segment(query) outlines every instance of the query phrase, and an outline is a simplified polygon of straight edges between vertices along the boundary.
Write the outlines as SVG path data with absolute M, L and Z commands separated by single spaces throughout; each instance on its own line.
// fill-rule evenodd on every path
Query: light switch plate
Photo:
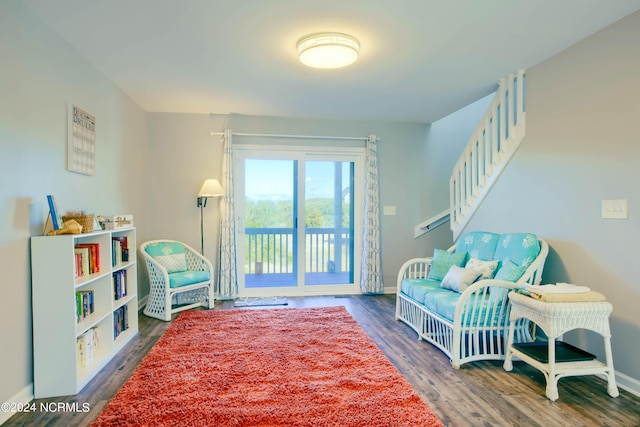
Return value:
M 602 200 L 602 218 L 607 219 L 628 219 L 628 200 L 624 199 L 616 199 L 614 200 Z
M 384 206 L 383 209 L 383 215 L 396 215 L 396 206 Z

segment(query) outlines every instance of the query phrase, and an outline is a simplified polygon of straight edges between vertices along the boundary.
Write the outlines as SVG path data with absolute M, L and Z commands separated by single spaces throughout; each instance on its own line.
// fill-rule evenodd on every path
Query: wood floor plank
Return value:
M 499 361 L 470 363 L 454 371 L 448 358 L 434 346 L 417 339 L 417 334 L 401 322 L 395 320 L 395 295 L 378 296 L 326 297 L 288 297 L 288 307 L 310 307 L 344 305 L 426 403 L 447 426 L 537 426 L 544 427 L 567 426 L 602 426 L 619 427 L 640 426 L 640 398 L 621 389 L 619 398 L 611 398 L 606 392 L 606 381 L 596 376 L 571 377 L 561 379 L 558 384 L 560 397 L 555 403 L 545 397 L 545 378 L 540 372 L 521 362 L 515 362 L 513 371 L 506 372 Z M 139 335 L 133 340 L 76 396 L 48 399 L 38 399 L 33 403 L 87 403 L 90 408 L 89 412 L 40 411 L 15 414 L 2 427 L 25 426 L 86 426 L 96 417 L 121 386 L 131 375 L 144 357 L 171 324 L 139 315 Z M 232 301 L 217 301 L 215 309 L 235 309 Z

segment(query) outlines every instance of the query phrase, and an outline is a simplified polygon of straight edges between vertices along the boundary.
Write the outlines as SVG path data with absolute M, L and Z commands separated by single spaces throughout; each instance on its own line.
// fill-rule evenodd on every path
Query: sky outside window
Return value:
M 293 198 L 293 160 L 269 160 L 247 159 L 245 163 L 245 193 L 248 199 L 265 199 L 280 200 Z M 306 191 L 307 197 L 324 198 L 332 198 L 334 194 L 334 162 L 326 161 L 308 161 L 305 163 L 306 169 Z M 349 162 L 342 162 L 343 172 L 343 188 L 349 185 Z

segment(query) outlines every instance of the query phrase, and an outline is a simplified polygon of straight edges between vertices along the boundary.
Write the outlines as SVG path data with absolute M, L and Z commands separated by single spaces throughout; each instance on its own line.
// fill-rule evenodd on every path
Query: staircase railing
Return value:
M 484 116 L 454 167 L 450 182 L 450 227 L 456 240 L 494 184 L 525 137 L 525 71 L 521 70 L 502 79 L 494 98 Z

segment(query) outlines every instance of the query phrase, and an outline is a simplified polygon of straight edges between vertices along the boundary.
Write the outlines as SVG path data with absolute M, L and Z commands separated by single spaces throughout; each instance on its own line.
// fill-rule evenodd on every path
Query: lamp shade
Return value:
M 198 197 L 215 197 L 222 196 L 224 193 L 222 187 L 217 179 L 206 179 L 201 188 L 199 194 L 198 192 Z
M 304 64 L 310 67 L 328 69 L 344 67 L 353 63 L 358 59 L 360 46 L 358 40 L 353 37 L 346 34 L 338 33 L 316 33 L 304 37 L 298 41 L 297 46 L 300 61 Z

